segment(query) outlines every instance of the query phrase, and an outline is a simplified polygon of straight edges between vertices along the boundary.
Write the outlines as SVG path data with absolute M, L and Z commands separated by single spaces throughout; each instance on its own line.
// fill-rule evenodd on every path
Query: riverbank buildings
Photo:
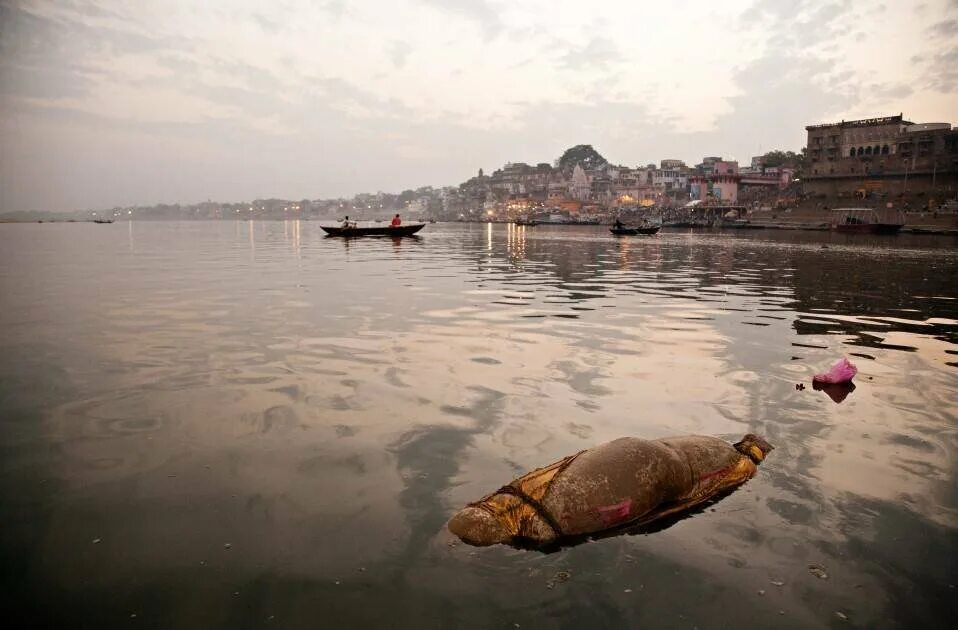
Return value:
M 819 198 L 875 198 L 892 203 L 896 201 L 915 203 L 920 198 L 944 200 L 958 195 L 958 131 L 948 123 L 913 123 L 900 115 L 807 126 L 807 161 L 803 181 L 805 195 Z

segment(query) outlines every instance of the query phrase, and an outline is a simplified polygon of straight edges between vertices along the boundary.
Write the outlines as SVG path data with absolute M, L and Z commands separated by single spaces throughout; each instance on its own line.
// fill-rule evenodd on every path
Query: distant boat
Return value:
M 319 226 L 326 232 L 328 236 L 345 237 L 376 236 L 402 237 L 407 236 L 412 236 L 424 227 L 426 223 L 412 223 L 401 225 L 397 227 L 387 226 L 352 226 L 347 227 L 339 226 Z
M 870 208 L 841 208 L 832 211 L 831 229 L 837 232 L 849 233 L 892 234 L 898 233 L 904 225 L 904 217 L 900 211 L 879 212 Z
M 656 226 L 638 227 L 611 227 L 610 232 L 615 235 L 654 235 L 659 231 L 661 226 L 655 225 Z
M 518 219 L 515 221 L 515 225 L 520 226 L 534 226 L 538 225 L 538 221 L 531 219 Z
M 112 224 L 114 221 L 111 219 L 95 219 L 94 218 L 93 223 L 102 224 Z

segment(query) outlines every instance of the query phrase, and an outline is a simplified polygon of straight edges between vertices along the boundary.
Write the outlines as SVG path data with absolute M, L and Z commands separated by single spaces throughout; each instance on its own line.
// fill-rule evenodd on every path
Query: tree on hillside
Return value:
M 577 145 L 566 150 L 561 157 L 556 160 L 555 167 L 561 170 L 572 170 L 577 164 L 581 164 L 584 169 L 593 169 L 598 168 L 608 163 L 606 159 L 600 154 L 590 145 Z
M 782 166 L 799 169 L 804 158 L 804 153 L 797 153 L 790 151 L 773 150 L 766 153 L 762 156 L 764 167 L 778 167 Z

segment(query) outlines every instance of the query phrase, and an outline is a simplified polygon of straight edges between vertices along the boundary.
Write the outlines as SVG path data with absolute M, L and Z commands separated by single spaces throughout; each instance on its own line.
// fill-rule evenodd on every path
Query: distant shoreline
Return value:
M 109 223 L 90 219 L 48 219 L 38 220 L 16 219 L 0 219 L 0 224 L 38 224 L 91 223 L 100 224 L 145 222 L 156 223 L 189 222 L 222 222 L 227 221 L 250 222 L 283 222 L 292 220 L 318 223 L 323 222 L 339 222 L 336 218 L 323 219 L 311 218 L 286 219 L 280 218 L 199 219 L 160 219 L 138 218 L 133 220 L 119 219 Z M 744 230 L 749 231 L 774 230 L 779 231 L 813 231 L 826 232 L 831 231 L 827 223 L 819 223 L 762 221 L 750 223 Z M 899 231 L 903 234 L 933 235 L 958 237 L 958 228 L 924 225 L 907 225 Z M 676 226 L 662 225 L 663 230 L 699 231 L 706 232 L 741 232 L 744 227 L 714 226 Z M 558 226 L 564 228 L 573 227 L 601 227 L 607 224 L 581 223 L 542 223 L 529 228 Z M 457 220 L 455 221 L 440 221 L 437 223 L 503 224 L 515 223 L 510 221 L 500 221 Z

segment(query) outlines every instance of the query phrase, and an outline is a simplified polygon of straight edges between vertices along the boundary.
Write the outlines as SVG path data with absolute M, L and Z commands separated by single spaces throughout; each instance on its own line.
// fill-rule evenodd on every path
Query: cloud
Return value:
M 426 4 L 453 14 L 476 22 L 488 40 L 500 35 L 504 27 L 498 11 L 494 5 L 487 0 L 421 0 Z
M 929 27 L 927 31 L 931 32 L 934 36 L 941 37 L 952 37 L 958 34 L 958 19 L 949 19 L 937 23 Z
M 785 20 L 799 13 L 807 4 L 807 0 L 758 0 L 746 10 L 743 16 L 747 21 L 758 20 L 765 18 L 772 18 L 776 20 Z
M 409 56 L 412 51 L 410 45 L 406 42 L 395 40 L 388 45 L 388 54 L 395 68 L 400 69 L 404 67 Z
M 572 47 L 560 57 L 560 63 L 565 69 L 580 70 L 594 68 L 602 68 L 619 61 L 623 58 L 616 44 L 607 38 L 597 37 L 592 37 L 587 43 L 580 47 Z
M 931 89 L 946 93 L 951 93 L 958 92 L 958 45 L 948 50 L 934 55 L 931 59 L 928 70 L 925 76 Z
M 796 57 L 784 52 L 771 52 L 742 68 L 735 76 L 735 83 L 741 93 L 729 99 L 732 111 L 716 119 L 717 136 L 725 146 L 742 146 L 743 142 L 736 142 L 734 137 L 751 138 L 754 143 L 766 147 L 779 146 L 786 149 L 804 145 L 804 125 L 823 120 L 853 103 L 854 96 L 841 80 L 826 81 L 825 77 L 832 67 L 828 60 Z M 767 135 L 763 138 L 754 135 L 760 130 Z
M 279 23 L 268 17 L 260 13 L 253 13 L 251 17 L 263 30 L 272 33 L 278 32 L 280 29 Z
M 911 86 L 903 83 L 886 83 L 884 84 L 874 84 L 867 86 L 866 90 L 872 96 L 881 99 L 891 100 L 894 99 L 900 99 L 911 95 L 914 91 Z
M 346 2 L 343 0 L 332 0 L 321 5 L 322 10 L 329 14 L 334 19 L 338 20 L 348 13 Z

